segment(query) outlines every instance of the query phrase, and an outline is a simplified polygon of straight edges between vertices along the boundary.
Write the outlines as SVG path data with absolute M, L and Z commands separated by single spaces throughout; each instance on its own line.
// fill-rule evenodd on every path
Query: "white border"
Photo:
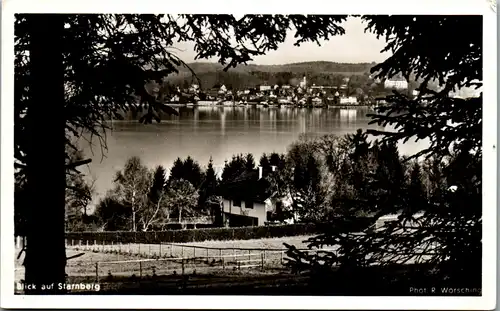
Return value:
M 228 0 L 196 0 L 175 2 L 143 0 L 136 2 L 109 0 L 66 1 L 44 0 L 4 0 L 2 4 L 2 48 L 1 163 L 1 240 L 1 303 L 3 308 L 72 308 L 202 308 L 231 309 L 235 308 L 298 309 L 368 309 L 372 308 L 391 309 L 430 309 L 453 310 L 493 309 L 496 305 L 496 188 L 496 155 L 497 127 L 496 120 L 497 112 L 496 75 L 497 35 L 496 14 L 491 8 L 488 0 L 425 0 L 415 1 L 361 0 L 332 3 L 332 8 L 328 7 L 329 2 L 318 0 L 310 0 L 306 2 L 254 0 L 244 9 L 241 2 Z M 13 244 L 13 117 L 13 16 L 15 12 L 38 13 L 157 13 L 161 12 L 178 13 L 276 13 L 357 14 L 480 14 L 484 16 L 483 39 L 484 63 L 483 160 L 483 229 L 483 296 L 479 298 L 447 297 L 309 297 L 227 296 L 222 299 L 218 296 L 171 296 L 167 298 L 159 296 L 90 296 L 13 296 L 14 249 Z

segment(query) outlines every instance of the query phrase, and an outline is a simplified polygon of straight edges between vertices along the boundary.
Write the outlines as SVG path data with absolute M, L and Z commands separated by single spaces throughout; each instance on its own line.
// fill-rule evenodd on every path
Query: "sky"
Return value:
M 341 36 L 335 36 L 328 41 L 323 41 L 319 47 L 316 43 L 305 43 L 298 47 L 294 46 L 293 30 L 290 32 L 285 42 L 278 46 L 278 50 L 269 52 L 266 55 L 255 57 L 252 63 L 263 65 L 274 65 L 299 62 L 314 61 L 327 61 L 347 63 L 378 62 L 383 61 L 389 57 L 390 53 L 380 53 L 385 45 L 385 40 L 376 38 L 376 36 L 368 32 L 364 32 L 365 24 L 363 24 L 360 18 L 355 18 L 349 17 L 342 25 L 345 30 L 345 34 Z M 179 43 L 175 47 L 181 50 L 174 52 L 186 62 L 190 63 L 195 61 L 194 43 Z M 200 62 L 205 61 L 216 62 L 217 58 L 207 60 L 196 60 Z

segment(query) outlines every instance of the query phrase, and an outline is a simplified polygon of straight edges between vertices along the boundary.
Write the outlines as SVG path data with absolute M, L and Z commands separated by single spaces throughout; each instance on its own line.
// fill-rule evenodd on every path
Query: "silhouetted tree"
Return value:
M 153 204 L 157 203 L 158 200 L 161 194 L 165 189 L 167 181 L 166 178 L 166 171 L 164 167 L 160 165 L 158 165 L 155 169 L 153 174 L 153 178 L 152 185 L 150 191 L 150 199 Z
M 262 167 L 263 175 L 266 176 L 271 172 L 271 165 L 268 158 L 267 154 L 264 153 L 260 158 L 259 162 L 259 166 Z
M 189 182 L 196 188 L 198 188 L 203 180 L 204 179 L 203 172 L 199 164 L 195 161 L 189 156 L 188 156 L 184 162 L 183 165 L 184 174 L 184 178 L 182 178 Z
M 406 213 L 414 214 L 419 211 L 421 208 L 426 206 L 427 202 L 427 197 L 424 188 L 420 164 L 416 160 L 411 167 L 407 189 L 408 189 L 404 207 Z
M 222 175 L 222 181 L 223 183 L 230 182 L 235 178 L 243 173 L 246 169 L 246 162 L 243 156 L 241 155 L 233 155 L 231 161 L 227 162 L 226 163 L 223 170 Z
M 187 181 L 191 183 L 197 189 L 201 184 L 204 178 L 202 169 L 201 169 L 200 165 L 189 156 L 183 161 L 179 158 L 174 161 L 174 164 L 171 170 L 169 179 L 169 183 L 174 180 L 178 180 L 182 179 Z
M 99 220 L 103 230 L 113 231 L 126 230 L 130 230 L 131 226 L 132 212 L 130 205 L 124 205 L 120 199 L 115 197 L 113 193 L 109 192 L 104 198 L 100 200 L 96 207 L 94 214 Z
M 204 180 L 205 187 L 204 187 L 209 195 L 212 195 L 216 193 L 216 191 L 218 184 L 218 179 L 215 171 L 213 167 L 213 160 L 211 156 L 210 158 L 205 175 L 205 182 Z
M 217 198 L 218 194 L 218 189 L 219 181 L 213 167 L 213 161 L 211 156 L 205 173 L 205 178 L 200 188 L 199 193 L 199 197 L 198 210 L 201 212 L 209 211 L 212 216 L 219 216 L 220 212 L 220 206 L 221 202 L 220 198 Z
M 388 59 L 372 68 L 372 74 L 381 79 L 399 74 L 408 78 L 412 73 L 422 82 L 419 87 L 419 96 L 412 98 L 396 92 L 386 98 L 388 105 L 377 108 L 376 113 L 370 115 L 373 122 L 387 130 L 367 130 L 370 134 L 381 136 L 381 143 L 391 143 L 381 147 L 379 153 L 391 151 L 397 142 L 405 142 L 411 139 L 428 139 L 430 143 L 428 147 L 410 156 L 407 160 L 424 156 L 433 158 L 437 184 L 446 179 L 447 188 L 438 187 L 428 202 L 424 202 L 419 210 L 424 214 L 403 213 L 398 221 L 387 224 L 384 228 L 361 235 L 344 233 L 332 229 L 310 240 L 310 247 L 329 245 L 340 245 L 335 255 L 313 256 L 290 248 L 289 255 L 293 258 L 290 263 L 296 267 L 306 265 L 316 271 L 315 275 L 328 277 L 332 266 L 340 265 L 340 270 L 353 275 L 362 268 L 367 268 L 375 264 L 381 268 L 411 261 L 428 264 L 416 266 L 411 280 L 398 278 L 393 288 L 408 286 L 409 282 L 423 280 L 470 287 L 481 287 L 481 220 L 482 210 L 480 202 L 482 153 L 481 149 L 482 105 L 482 96 L 464 99 L 450 98 L 448 92 L 464 87 L 480 87 L 482 83 L 482 16 L 386 16 L 362 16 L 367 23 L 367 30 L 387 39 L 386 51 L 390 51 L 392 55 Z M 392 167 L 397 180 L 389 182 L 387 172 L 378 172 L 385 180 L 385 185 L 390 188 L 392 194 L 400 192 L 398 198 L 386 201 L 383 207 L 386 213 L 398 213 L 403 207 L 400 200 L 409 190 L 395 184 L 402 176 L 394 158 L 382 159 L 386 166 Z M 457 40 L 452 40 L 453 33 L 468 33 Z M 431 81 L 437 81 L 441 88 L 430 90 Z M 379 193 L 379 200 L 389 197 L 388 193 Z M 428 253 L 427 257 L 415 255 L 419 252 Z M 379 287 L 389 286 L 389 283 L 381 283 Z M 372 282 L 383 282 L 381 277 Z M 433 48 L 427 50 L 430 43 Z
M 184 175 L 184 164 L 182 160 L 178 157 L 174 162 L 172 167 L 170 171 L 169 180 L 176 179 L 181 179 Z
M 322 210 L 326 194 L 322 188 L 321 174 L 319 168 L 319 164 L 313 155 L 309 155 L 305 166 L 299 165 L 295 166 L 294 173 L 294 184 L 295 194 L 293 203 L 294 207 L 293 206 L 294 211 L 298 213 L 301 221 L 319 221 L 324 215 Z
M 255 161 L 253 155 L 250 153 L 248 153 L 245 157 L 245 168 L 247 171 L 251 171 L 255 169 Z
M 271 166 L 275 166 L 277 169 L 281 169 L 284 167 L 285 163 L 284 158 L 284 154 L 282 158 L 278 153 L 274 152 L 270 154 L 269 163 Z

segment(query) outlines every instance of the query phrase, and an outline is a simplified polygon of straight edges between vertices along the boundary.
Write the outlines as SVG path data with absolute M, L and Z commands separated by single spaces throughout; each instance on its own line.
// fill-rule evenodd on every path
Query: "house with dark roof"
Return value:
M 270 184 L 267 179 L 262 178 L 262 166 L 257 169 L 250 171 L 246 171 L 237 176 L 231 181 L 224 185 L 222 192 L 223 202 L 223 218 L 225 224 L 232 227 L 247 226 L 260 226 L 265 224 L 272 194 L 270 190 Z

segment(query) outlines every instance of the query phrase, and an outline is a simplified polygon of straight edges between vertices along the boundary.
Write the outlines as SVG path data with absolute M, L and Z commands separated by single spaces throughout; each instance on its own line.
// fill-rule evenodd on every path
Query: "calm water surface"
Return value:
M 96 198 L 103 196 L 112 186 L 112 180 L 116 171 L 122 168 L 126 160 L 132 156 L 138 156 L 151 168 L 161 164 L 168 169 L 177 157 L 184 158 L 190 155 L 203 166 L 207 165 L 209 158 L 213 157 L 214 165 L 219 169 L 223 167 L 225 160 L 229 160 L 234 153 L 253 153 L 258 161 L 262 153 L 285 152 L 288 146 L 302 134 L 317 136 L 328 134 L 342 135 L 354 132 L 358 129 L 376 128 L 384 129 L 375 125 L 368 125 L 370 119 L 365 115 L 373 111 L 369 108 L 345 109 L 336 108 L 320 109 L 237 107 L 195 107 L 193 108 L 179 108 L 180 115 L 164 117 L 160 124 L 143 125 L 133 121 L 121 121 L 113 122 L 114 130 L 107 133 L 107 143 L 108 149 L 103 158 L 97 141 L 93 141 L 93 147 L 82 141 L 82 146 L 86 155 L 94 160 L 86 171 L 90 178 L 94 178 L 97 193 Z M 422 148 L 426 142 L 400 144 L 400 153 L 410 154 Z

